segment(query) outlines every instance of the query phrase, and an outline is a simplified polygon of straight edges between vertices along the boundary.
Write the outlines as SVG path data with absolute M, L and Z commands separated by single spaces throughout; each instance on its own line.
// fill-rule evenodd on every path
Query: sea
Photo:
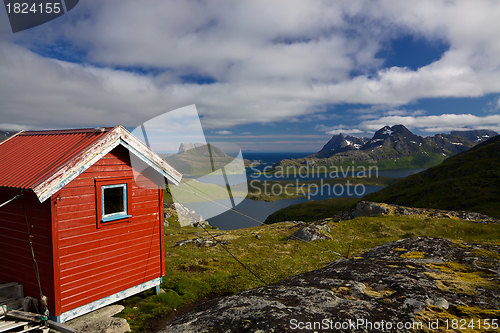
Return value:
M 202 216 L 209 216 L 206 221 L 222 230 L 231 230 L 256 226 L 263 224 L 267 217 L 276 211 L 294 204 L 314 200 L 323 200 L 328 198 L 351 197 L 360 197 L 381 189 L 385 186 L 360 186 L 355 187 L 338 186 L 336 187 L 326 186 L 314 189 L 308 197 L 304 197 L 267 202 L 241 198 L 235 202 L 230 200 L 210 201 L 195 203 L 188 203 L 184 205 Z M 283 180 L 306 181 L 347 176 L 351 176 L 353 172 L 341 172 L 335 175 L 326 173 L 322 174 L 309 175 L 297 173 L 288 176 L 280 175 L 274 176 L 263 172 L 274 164 L 284 159 L 294 159 L 309 156 L 312 152 L 243 152 L 243 158 L 253 161 L 261 161 L 260 165 L 246 169 L 246 175 L 227 175 L 227 181 L 231 186 L 249 180 Z M 425 169 L 402 169 L 398 170 L 378 170 L 378 175 L 399 178 L 405 177 L 411 174 L 417 173 Z M 196 179 L 201 182 L 221 184 L 222 177 L 205 176 Z M 355 169 L 355 176 L 361 169 Z

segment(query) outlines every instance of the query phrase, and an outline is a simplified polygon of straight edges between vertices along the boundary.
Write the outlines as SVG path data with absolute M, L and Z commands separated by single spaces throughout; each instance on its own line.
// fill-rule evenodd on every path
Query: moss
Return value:
M 351 288 L 342 286 L 340 287 L 332 288 L 333 293 L 338 297 L 350 300 L 356 300 L 356 298 L 352 296 L 352 292 Z
M 403 258 L 420 259 L 425 258 L 425 254 L 424 252 L 416 251 L 413 251 L 400 255 L 401 258 Z
M 456 306 L 456 309 L 459 317 L 472 318 L 482 318 L 499 319 L 500 317 L 500 310 L 496 309 L 483 309 L 476 307 L 460 306 Z
M 396 291 L 388 287 L 382 290 L 379 290 L 370 286 L 368 286 L 362 291 L 367 295 L 376 298 L 385 298 L 395 293 Z
M 393 251 L 407 252 L 406 251 L 408 250 L 404 248 L 394 248 Z
M 465 248 L 470 248 L 470 246 L 463 244 L 463 242 L 462 241 L 452 240 L 451 243 L 456 244 L 460 247 Z
M 498 328 L 493 328 L 491 324 L 491 319 L 498 319 L 500 315 L 500 310 L 488 309 L 483 309 L 475 307 L 461 306 L 451 307 L 448 311 L 439 307 L 428 305 L 426 309 L 416 314 L 415 319 L 417 321 L 425 323 L 435 323 L 436 319 L 438 322 L 438 332 L 459 332 L 464 333 L 487 332 L 497 332 Z M 428 329 L 429 325 L 424 324 L 424 328 L 423 332 L 436 332 L 436 329 Z M 490 329 L 485 329 L 484 324 L 487 319 L 490 326 Z
M 443 264 L 425 264 L 432 269 L 441 271 L 443 273 L 435 272 L 423 272 L 427 275 L 435 279 L 436 285 L 440 290 L 448 292 L 453 292 L 465 294 L 477 294 L 476 288 L 480 287 L 492 289 L 497 289 L 500 287 L 500 283 L 490 279 L 492 274 L 479 270 L 477 270 L 459 263 L 453 262 L 447 262 Z
M 476 255 L 480 257 L 485 257 L 492 258 L 500 260 L 500 254 L 495 252 L 483 249 L 473 249 L 472 252 Z

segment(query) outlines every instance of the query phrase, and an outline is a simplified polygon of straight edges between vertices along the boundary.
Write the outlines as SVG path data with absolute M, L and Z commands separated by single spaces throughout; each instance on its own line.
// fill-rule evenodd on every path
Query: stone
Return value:
M 79 333 L 122 333 L 130 331 L 130 327 L 125 318 L 117 318 L 112 316 L 120 312 L 125 308 L 121 305 L 110 305 L 94 311 L 64 323 L 64 325 L 74 328 Z
M 176 203 L 164 204 L 164 207 L 169 208 L 174 208 L 178 216 L 178 220 L 181 227 L 191 226 L 201 228 L 210 227 L 209 223 L 200 215 L 195 212 L 195 211 L 190 209 L 179 203 L 175 202 Z
M 298 323 L 321 323 L 326 319 L 328 323 L 343 323 L 363 321 L 372 323 L 385 321 L 393 324 L 402 323 L 422 322 L 424 329 L 435 316 L 446 315 L 445 311 L 456 313 L 458 305 L 483 309 L 500 309 L 500 272 L 473 267 L 475 262 L 489 260 L 491 266 L 498 267 L 500 250 L 499 245 L 458 243 L 447 239 L 427 237 L 418 237 L 384 244 L 351 259 L 341 258 L 323 268 L 291 277 L 270 285 L 262 286 L 233 295 L 211 300 L 198 306 L 191 311 L 175 319 L 160 331 L 161 333 L 174 332 L 280 332 L 288 331 L 376 332 L 415 332 L 410 328 L 404 328 L 388 330 L 373 330 L 363 326 L 354 328 L 347 326 L 340 330 L 334 328 L 298 329 Z M 488 276 L 480 288 L 471 283 L 468 287 L 475 292 L 465 293 L 460 288 L 450 289 L 437 280 L 445 276 L 456 278 L 456 274 L 438 269 L 437 265 L 402 255 L 411 252 L 421 252 L 434 262 L 452 263 L 447 269 L 461 264 L 479 272 L 479 276 Z M 471 252 L 471 248 L 494 254 L 485 258 Z M 459 283 L 469 283 L 465 280 Z
M 314 228 L 307 226 L 305 227 L 300 228 L 287 238 L 287 240 L 290 240 L 299 239 L 307 242 L 316 240 L 321 239 L 331 239 L 331 237 L 324 234 Z
M 375 203 L 373 202 L 362 201 L 357 204 L 357 205 L 352 214 L 354 218 L 361 217 L 368 217 L 377 216 L 381 214 L 385 214 L 389 212 L 389 209 L 383 206 L 384 204 Z

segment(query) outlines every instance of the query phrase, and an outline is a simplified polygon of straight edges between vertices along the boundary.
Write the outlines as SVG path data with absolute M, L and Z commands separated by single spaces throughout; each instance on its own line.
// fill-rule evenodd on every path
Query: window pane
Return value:
M 120 187 L 106 188 L 104 190 L 104 215 L 108 215 L 114 213 L 125 212 L 124 203 L 124 187 Z

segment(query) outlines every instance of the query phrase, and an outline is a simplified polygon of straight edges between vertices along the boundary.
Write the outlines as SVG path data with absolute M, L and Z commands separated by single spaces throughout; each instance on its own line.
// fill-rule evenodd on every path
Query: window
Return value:
M 101 186 L 102 216 L 102 221 L 105 222 L 122 218 L 129 217 L 128 213 L 127 200 L 127 184 L 117 184 L 115 185 L 107 185 Z
M 113 178 L 109 179 L 95 179 L 96 187 L 97 225 L 99 229 L 102 225 L 114 222 L 130 222 L 131 213 L 130 209 L 131 193 L 131 188 L 130 186 L 132 178 Z

